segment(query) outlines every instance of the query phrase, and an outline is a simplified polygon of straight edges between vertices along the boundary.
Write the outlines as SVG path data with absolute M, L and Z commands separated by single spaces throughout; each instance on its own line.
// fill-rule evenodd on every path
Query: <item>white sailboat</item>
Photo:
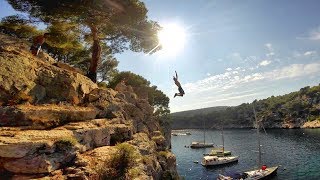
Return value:
M 201 142 L 195 141 L 191 143 L 190 148 L 205 148 L 214 147 L 214 144 L 212 143 L 206 143 L 205 141 L 206 135 L 205 120 L 204 121 L 204 130 L 203 128 L 204 135 L 203 142 Z
M 258 157 L 258 167 L 262 167 L 261 168 L 249 171 L 246 171 L 236 177 L 224 176 L 220 174 L 219 175 L 217 179 L 220 180 L 256 180 L 265 179 L 277 173 L 278 166 L 268 167 L 265 165 L 261 166 L 261 152 L 260 133 L 260 123 L 257 119 L 256 112 L 253 103 L 253 110 L 256 124 L 257 128 L 258 149 L 259 152 Z
M 231 151 L 226 151 L 224 148 L 224 141 L 223 130 L 223 126 L 222 129 L 222 141 L 223 143 L 222 148 L 213 148 L 210 153 L 206 154 L 203 155 L 214 156 L 222 157 L 225 156 L 229 156 L 231 155 Z
M 212 166 L 225 164 L 234 162 L 238 161 L 239 156 L 224 156 L 224 153 L 222 153 L 222 156 L 211 156 L 213 155 L 204 156 L 201 163 L 204 166 Z M 222 131 L 222 144 L 223 142 L 222 148 L 222 152 L 226 152 L 224 150 L 224 141 L 223 128 Z

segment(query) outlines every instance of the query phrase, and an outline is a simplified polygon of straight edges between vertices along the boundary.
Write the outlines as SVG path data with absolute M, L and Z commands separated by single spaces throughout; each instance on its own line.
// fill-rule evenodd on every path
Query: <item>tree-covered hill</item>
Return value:
M 210 113 L 214 111 L 219 111 L 224 110 L 228 107 L 226 106 L 215 106 L 217 107 L 212 107 L 199 109 L 184 111 L 172 113 L 171 115 L 177 117 L 192 117 L 196 115 L 201 115 L 202 113 L 202 115 Z
M 256 100 L 251 103 L 244 103 L 238 106 L 230 107 L 215 107 L 197 110 L 188 111 L 171 114 L 172 127 L 175 129 L 182 128 L 203 128 L 203 124 L 205 123 L 207 128 L 216 128 L 222 126 L 226 128 L 249 128 L 253 127 L 254 118 L 253 117 L 253 104 L 254 103 L 258 118 L 263 121 L 264 127 L 269 128 L 300 128 L 307 122 L 318 120 L 320 119 L 320 85 L 316 86 L 310 88 L 309 86 L 302 88 L 298 91 L 280 96 L 272 96 L 266 99 Z

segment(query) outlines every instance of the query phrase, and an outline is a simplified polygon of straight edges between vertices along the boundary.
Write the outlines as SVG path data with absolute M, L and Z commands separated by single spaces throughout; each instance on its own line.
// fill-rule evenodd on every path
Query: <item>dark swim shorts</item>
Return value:
M 183 95 L 184 93 L 185 95 L 185 93 L 181 86 L 178 88 L 179 93 Z

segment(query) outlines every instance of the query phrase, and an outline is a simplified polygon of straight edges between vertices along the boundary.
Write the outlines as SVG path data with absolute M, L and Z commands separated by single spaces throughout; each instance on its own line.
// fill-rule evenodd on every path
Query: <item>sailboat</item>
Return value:
M 260 123 L 257 119 L 256 112 L 253 103 L 253 110 L 256 124 L 257 128 L 258 149 L 259 152 L 258 157 L 258 167 L 262 167 L 261 168 L 252 170 L 250 171 L 246 171 L 240 174 L 238 174 L 234 177 L 229 176 L 225 176 L 220 174 L 219 175 L 217 179 L 220 180 L 235 180 L 239 179 L 244 180 L 256 180 L 265 179 L 271 176 L 276 174 L 279 166 L 268 167 L 265 165 L 261 166 L 261 152 L 260 133 Z
M 208 156 L 204 156 L 201 163 L 204 166 L 212 166 L 225 164 L 234 162 L 238 161 L 239 156 L 224 156 L 224 153 L 220 153 L 221 156 L 214 156 L 210 155 Z M 224 143 L 223 128 L 222 131 L 222 144 L 223 142 L 222 148 L 222 152 L 226 152 L 224 150 Z M 230 153 L 231 155 L 231 152 Z
M 214 144 L 212 143 L 206 143 L 205 141 L 206 135 L 205 120 L 204 121 L 204 126 L 203 130 L 204 134 L 203 142 L 201 142 L 195 141 L 191 143 L 190 148 L 205 148 L 214 147 Z
M 213 148 L 209 154 L 203 154 L 205 155 L 212 156 L 216 156 L 220 157 L 225 156 L 229 156 L 231 155 L 231 151 L 225 151 L 224 146 L 224 139 L 223 130 L 223 126 L 222 128 L 222 144 L 223 142 L 222 148 Z

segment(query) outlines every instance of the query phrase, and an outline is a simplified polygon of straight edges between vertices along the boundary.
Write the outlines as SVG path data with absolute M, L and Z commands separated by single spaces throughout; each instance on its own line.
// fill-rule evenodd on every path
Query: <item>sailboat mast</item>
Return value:
M 205 118 L 204 121 L 204 128 L 203 126 L 204 130 L 204 141 L 203 139 L 204 142 L 204 146 L 205 144 L 205 130 L 206 132 L 205 125 Z
M 222 151 L 224 157 L 224 137 L 223 126 L 222 128 Z
M 257 128 L 257 132 L 258 146 L 258 152 L 259 150 L 258 159 L 258 167 L 262 166 L 261 165 L 261 152 L 260 137 L 260 130 L 259 132 L 260 125 L 257 119 L 256 113 L 254 105 L 254 104 L 253 102 L 253 107 L 254 115 L 256 123 Z

